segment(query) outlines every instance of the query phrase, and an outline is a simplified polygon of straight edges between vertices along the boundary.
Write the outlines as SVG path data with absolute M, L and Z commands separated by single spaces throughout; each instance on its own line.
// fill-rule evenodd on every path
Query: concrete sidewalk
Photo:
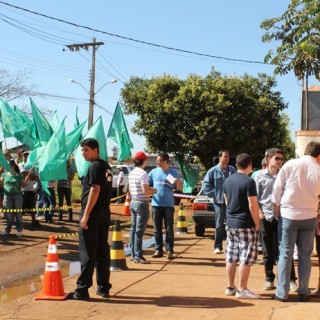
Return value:
M 261 289 L 264 283 L 264 273 L 262 265 L 256 265 L 252 267 L 249 283 L 249 287 L 252 291 L 262 294 L 262 300 L 242 300 L 225 296 L 226 281 L 224 255 L 213 255 L 213 241 L 209 238 L 197 238 L 192 234 L 176 236 L 175 247 L 175 259 L 170 261 L 165 258 L 156 259 L 150 258 L 151 264 L 147 265 L 134 264 L 127 258 L 128 271 L 111 272 L 111 281 L 113 285 L 110 299 L 103 299 L 95 294 L 95 286 L 90 289 L 91 300 L 87 302 L 70 300 L 62 301 L 33 301 L 34 295 L 25 296 L 0 307 L 0 319 L 28 319 L 32 320 L 61 319 L 69 320 L 100 319 L 217 319 L 275 319 L 320 319 L 320 298 L 313 298 L 307 303 L 297 303 L 297 293 L 291 293 L 289 302 L 285 303 L 271 300 L 270 296 L 273 292 L 266 292 Z M 64 288 L 66 292 L 74 291 L 76 277 L 64 278 Z M 318 272 L 317 261 L 313 257 L 312 276 L 310 282 L 312 288 L 317 282 Z M 145 256 L 149 259 L 154 249 L 146 249 Z

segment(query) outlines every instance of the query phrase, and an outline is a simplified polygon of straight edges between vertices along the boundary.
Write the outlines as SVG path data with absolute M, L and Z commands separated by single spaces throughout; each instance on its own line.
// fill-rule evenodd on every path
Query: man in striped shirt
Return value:
M 147 173 L 144 169 L 147 163 L 147 155 L 141 151 L 135 154 L 134 159 L 135 168 L 129 173 L 129 188 L 131 196 L 130 210 L 131 214 L 130 246 L 131 248 L 131 258 L 136 263 L 146 264 L 151 263 L 145 259 L 143 255 L 142 244 L 143 237 L 150 214 L 149 207 L 150 196 L 157 193 L 157 189 L 149 187 L 149 178 Z

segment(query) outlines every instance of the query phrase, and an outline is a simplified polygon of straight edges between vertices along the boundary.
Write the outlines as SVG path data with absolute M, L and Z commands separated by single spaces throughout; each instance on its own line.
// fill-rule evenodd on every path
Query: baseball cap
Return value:
M 144 160 L 148 158 L 148 157 L 144 152 L 140 151 L 138 152 L 134 155 L 134 159 L 139 160 Z

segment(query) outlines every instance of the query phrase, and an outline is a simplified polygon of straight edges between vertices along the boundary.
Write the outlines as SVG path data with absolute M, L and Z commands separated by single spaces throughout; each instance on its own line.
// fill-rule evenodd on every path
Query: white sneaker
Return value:
M 223 254 L 224 252 L 224 251 L 218 248 L 217 247 L 214 251 L 215 254 Z
M 9 233 L 4 230 L 5 231 L 0 231 L 0 235 L 8 235 Z
M 290 291 L 296 292 L 298 290 L 298 286 L 294 280 L 293 280 L 291 281 L 290 282 Z
M 237 290 L 237 288 L 235 287 L 233 288 L 227 287 L 225 293 L 227 296 L 232 296 L 236 294 Z
M 18 237 L 22 237 L 22 232 L 17 232 L 16 236 Z
M 256 294 L 252 292 L 248 289 L 246 289 L 240 292 L 241 291 L 238 291 L 236 293 L 236 298 L 243 299 L 259 299 L 262 297 L 258 294 Z

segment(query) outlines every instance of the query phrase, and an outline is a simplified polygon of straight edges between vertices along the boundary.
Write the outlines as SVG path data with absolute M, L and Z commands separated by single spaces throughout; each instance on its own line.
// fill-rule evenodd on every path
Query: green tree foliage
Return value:
M 275 70 L 275 74 L 285 75 L 292 70 L 298 79 L 302 79 L 308 76 L 314 75 L 320 81 L 320 5 L 319 0 L 292 0 L 286 12 L 278 18 L 265 19 L 260 26 L 267 31 L 262 38 L 263 42 L 281 41 L 276 51 L 270 50 L 265 57 L 265 62 L 268 62 L 276 66 Z
M 214 70 L 203 78 L 197 75 L 190 75 L 184 80 L 168 75 L 146 79 L 132 77 L 125 85 L 121 93 L 124 102 L 126 114 L 136 114 L 138 118 L 133 129 L 135 133 L 146 137 L 148 151 L 153 152 L 161 151 L 188 154 L 192 156 L 197 156 L 207 170 L 212 164 L 212 158 L 217 155 L 220 149 L 229 149 L 233 156 L 241 152 L 246 152 L 261 160 L 266 148 L 273 146 L 284 147 L 284 143 L 290 141 L 286 118 L 281 112 L 287 107 L 279 93 L 272 90 L 276 84 L 275 79 L 264 74 L 253 77 L 246 74 L 240 77 L 232 76 L 233 77 L 223 76 Z

